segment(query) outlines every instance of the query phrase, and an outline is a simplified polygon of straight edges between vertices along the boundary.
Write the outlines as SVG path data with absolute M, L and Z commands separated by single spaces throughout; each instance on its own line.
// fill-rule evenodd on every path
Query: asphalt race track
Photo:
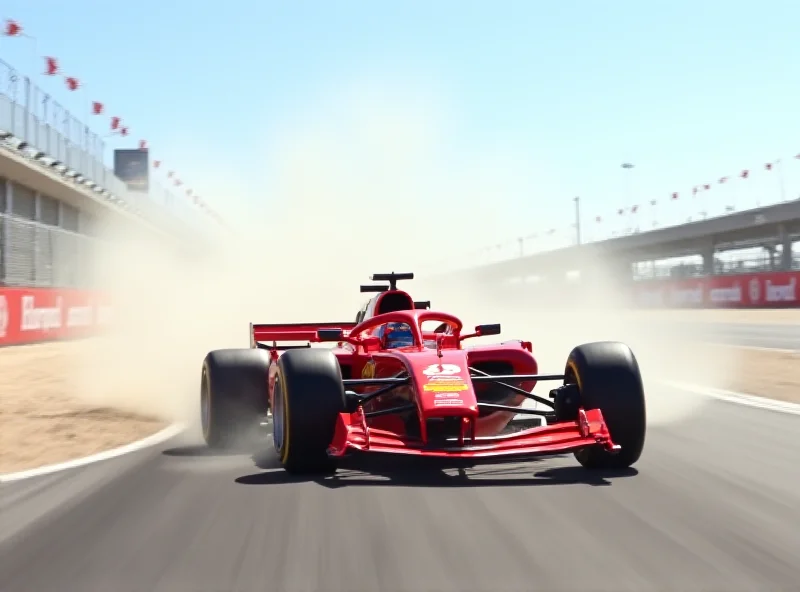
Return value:
M 692 330 L 700 333 L 703 339 L 708 341 L 730 345 L 756 347 L 774 349 L 800 350 L 800 325 L 794 324 L 781 325 L 777 324 L 712 323 L 699 323 L 691 323 Z
M 795 590 L 800 580 L 800 497 L 797 467 L 800 417 L 710 400 L 691 420 L 678 425 L 650 427 L 645 454 L 634 471 L 623 475 L 593 475 L 581 469 L 570 455 L 525 464 L 489 466 L 468 471 L 411 470 L 401 465 L 367 471 L 341 470 L 337 477 L 318 481 L 293 481 L 274 465 L 273 455 L 211 455 L 187 435 L 154 449 L 74 470 L 0 486 L 0 589 L 4 592 L 169 592 L 295 590 L 345 591 L 606 590 Z

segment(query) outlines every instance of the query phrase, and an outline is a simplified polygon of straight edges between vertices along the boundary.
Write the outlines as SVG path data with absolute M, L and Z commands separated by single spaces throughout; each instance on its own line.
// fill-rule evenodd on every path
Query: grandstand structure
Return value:
M 617 280 L 622 282 L 764 272 L 791 271 L 800 269 L 800 261 L 794 249 L 800 238 L 800 199 L 705 220 L 639 233 L 508 258 L 483 265 L 472 265 L 449 272 L 442 277 L 468 276 L 481 281 L 517 283 L 544 277 L 559 281 L 569 272 L 578 276 L 590 273 L 601 260 L 605 270 L 613 268 Z
M 640 232 L 636 230 L 604 239 L 581 242 L 580 235 L 579 213 L 572 227 L 572 236 L 567 245 L 525 253 L 522 247 L 523 238 L 517 239 L 520 248 L 517 252 L 510 251 L 487 262 L 478 257 L 465 259 L 462 264 L 439 276 L 444 279 L 469 278 L 481 282 L 497 282 L 517 284 L 548 279 L 560 282 L 565 274 L 574 279 L 591 273 L 600 262 L 606 271 L 612 268 L 616 280 L 623 282 L 668 279 L 677 280 L 695 277 L 794 271 L 800 270 L 800 256 L 796 248 L 800 238 L 800 197 L 736 212 L 729 211 L 721 215 Z
M 181 199 L 151 181 L 147 191 L 132 191 L 105 162 L 106 145 L 102 138 L 24 75 L 0 59 L 0 286 L 13 287 L 90 289 L 94 286 L 91 271 L 91 254 L 101 240 L 98 235 L 99 221 L 110 219 L 137 225 L 146 231 L 173 238 L 199 235 L 216 230 L 216 224 L 185 199 Z

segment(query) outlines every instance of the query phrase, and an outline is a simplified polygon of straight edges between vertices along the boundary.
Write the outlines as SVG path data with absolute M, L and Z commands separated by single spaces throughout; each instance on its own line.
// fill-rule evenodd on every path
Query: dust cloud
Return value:
M 74 368 L 80 396 L 93 402 L 194 424 L 198 421 L 200 365 L 208 350 L 248 346 L 249 322 L 352 320 L 365 297 L 358 293 L 358 284 L 367 282 L 369 273 L 429 269 L 441 253 L 469 252 L 487 242 L 486 236 L 473 239 L 460 230 L 473 220 L 481 219 L 486 227 L 502 228 L 491 196 L 498 179 L 479 167 L 444 165 L 436 154 L 447 146 L 447 126 L 442 124 L 442 105 L 429 97 L 410 94 L 406 87 L 370 93 L 346 93 L 286 124 L 272 140 L 269 183 L 261 172 L 247 179 L 255 185 L 239 194 L 217 195 L 223 216 L 222 200 L 236 204 L 239 215 L 231 221 L 232 231 L 179 239 L 142 230 L 134 224 L 105 220 L 100 233 L 106 245 L 97 255 L 95 274 L 98 285 L 114 303 L 114 323 Z M 638 356 L 648 388 L 650 421 L 665 421 L 691 412 L 696 402 L 663 395 L 656 381 L 684 370 L 675 357 L 693 336 L 650 326 L 645 318 L 598 300 L 599 291 L 574 300 L 569 308 L 538 305 L 534 297 L 522 305 L 501 289 L 441 282 L 429 277 L 406 286 L 416 298 L 433 299 L 434 307 L 464 316 L 467 323 L 503 322 L 504 337 L 532 340 L 542 369 L 560 370 L 572 345 L 589 340 L 618 339 L 629 342 Z M 693 370 L 708 375 L 722 370 L 722 360 L 705 360 Z
M 225 182 L 217 179 L 218 199 L 210 202 L 225 214 L 237 210 L 230 222 L 232 230 L 177 239 L 147 231 L 119 220 L 103 220 L 99 230 L 105 245 L 96 255 L 95 281 L 114 304 L 114 318 L 105 337 L 96 341 L 74 367 L 78 395 L 91 402 L 195 424 L 199 415 L 199 384 L 202 359 L 212 349 L 249 346 L 249 322 L 267 323 L 353 319 L 365 298 L 357 289 L 374 272 L 415 270 L 417 263 L 430 262 L 432 245 L 453 240 L 435 236 L 435 221 L 452 214 L 451 202 L 431 200 L 436 175 L 430 155 L 437 142 L 437 104 L 427 97 L 396 87 L 365 93 L 346 92 L 326 100 L 324 107 L 309 108 L 273 137 L 269 173 L 258 169 L 248 180 L 254 185 L 240 194 L 225 193 Z M 461 199 L 470 192 L 467 182 L 449 189 Z

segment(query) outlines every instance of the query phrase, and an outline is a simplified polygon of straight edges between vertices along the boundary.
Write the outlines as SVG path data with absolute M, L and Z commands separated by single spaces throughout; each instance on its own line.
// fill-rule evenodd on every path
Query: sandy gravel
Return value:
M 41 344 L 0 349 L 0 474 L 64 461 L 114 448 L 148 436 L 165 427 L 165 421 L 81 402 L 68 369 L 86 345 L 82 342 Z
M 714 350 L 725 352 L 729 373 L 717 378 L 713 387 L 749 394 L 763 396 L 785 401 L 800 402 L 800 353 L 792 353 L 717 345 L 712 346 L 702 345 L 712 349 L 703 351 L 699 348 L 680 352 L 687 363 L 697 363 L 705 356 L 714 356 Z M 746 310 L 676 310 L 640 311 L 628 314 L 641 315 L 645 318 L 678 319 L 682 322 L 699 322 L 761 324 L 800 324 L 800 309 Z
M 719 379 L 718 384 L 710 385 L 716 387 L 742 393 L 763 396 L 785 401 L 800 402 L 800 352 L 794 353 L 722 346 L 709 346 L 713 348 L 725 348 L 732 354 L 730 358 L 730 374 Z

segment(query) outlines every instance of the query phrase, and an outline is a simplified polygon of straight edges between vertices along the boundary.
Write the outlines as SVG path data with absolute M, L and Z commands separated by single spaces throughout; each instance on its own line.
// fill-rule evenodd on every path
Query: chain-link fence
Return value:
M 93 218 L 71 206 L 18 183 L 0 177 L 0 286 L 75 288 L 92 288 L 92 269 L 99 240 L 91 236 Z
M 92 271 L 94 250 L 100 246 L 100 240 L 78 233 L 5 214 L 0 214 L 0 246 L 2 253 L 0 260 L 3 286 L 77 288 L 90 288 L 93 282 Z

